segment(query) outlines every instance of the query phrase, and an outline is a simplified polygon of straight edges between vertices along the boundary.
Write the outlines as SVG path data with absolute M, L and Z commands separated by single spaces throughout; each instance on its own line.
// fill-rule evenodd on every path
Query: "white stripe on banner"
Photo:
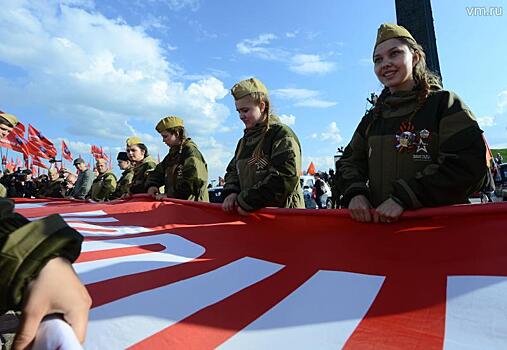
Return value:
M 15 204 L 15 209 L 27 209 L 38 208 L 46 206 L 49 203 L 45 202 L 41 202 L 39 203 L 23 203 Z
M 69 226 L 77 230 L 77 231 L 85 236 L 116 236 L 128 234 L 132 234 L 150 232 L 153 230 L 139 226 L 105 226 L 74 222 L 67 222 Z
M 122 248 L 158 243 L 166 247 L 163 251 L 129 256 L 92 261 L 74 264 L 75 269 L 83 283 L 87 284 L 120 276 L 132 274 L 147 271 L 179 264 L 190 261 L 202 255 L 206 251 L 203 247 L 179 236 L 171 234 L 162 234 L 152 236 L 122 239 L 107 241 L 87 241 L 83 243 L 82 252 Z
M 507 343 L 506 339 L 507 329 L 507 277 L 481 276 L 453 276 L 447 278 L 447 295 L 445 328 L 444 349 L 448 350 L 455 349 L 507 349 Z
M 90 222 L 100 223 L 109 222 L 118 222 L 118 220 L 112 217 L 99 218 L 85 217 L 64 217 L 64 218 L 67 222 L 71 221 Z
M 123 349 L 140 341 L 202 309 L 227 297 L 273 274 L 283 267 L 280 265 L 252 258 L 244 258 L 208 273 L 152 290 L 140 293 L 96 308 L 91 310 L 85 347 L 87 350 L 98 349 L 103 350 L 106 343 L 108 349 Z
M 343 346 L 364 316 L 375 298 L 385 277 L 334 271 L 320 271 L 281 302 L 222 345 L 219 349 L 337 349 Z
M 94 211 L 82 212 L 78 212 L 59 214 L 63 217 L 76 216 L 95 216 L 108 215 L 107 213 L 102 210 L 96 210 Z

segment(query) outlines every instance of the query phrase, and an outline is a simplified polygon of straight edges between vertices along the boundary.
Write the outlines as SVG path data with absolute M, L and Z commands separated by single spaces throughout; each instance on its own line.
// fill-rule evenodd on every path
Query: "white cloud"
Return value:
M 158 3 L 159 2 L 166 5 L 172 10 L 178 11 L 183 9 L 188 8 L 193 11 L 195 11 L 199 9 L 200 5 L 200 0 L 158 0 Z
M 295 106 L 301 107 L 324 108 L 328 108 L 333 106 L 337 104 L 337 102 L 324 100 L 319 98 L 321 92 L 314 90 L 294 88 L 285 88 L 283 89 L 277 89 L 272 91 L 272 95 L 280 98 L 295 101 Z
M 505 112 L 507 109 L 507 90 L 503 91 L 498 95 L 498 97 L 497 110 L 500 114 Z
M 274 40 L 279 38 L 275 34 L 271 33 L 264 33 L 253 39 L 244 39 L 237 44 L 236 47 L 238 52 L 244 55 L 250 55 L 259 57 L 263 59 L 270 60 L 282 60 L 289 54 L 283 50 L 275 48 L 265 47 L 268 45 Z
M 323 74 L 328 73 L 334 70 L 336 65 L 332 62 L 322 60 L 319 55 L 303 54 L 298 54 L 293 57 L 289 69 L 299 74 L 307 75 L 314 74 Z
M 241 54 L 254 56 L 267 60 L 284 62 L 291 71 L 304 75 L 317 74 L 322 75 L 330 72 L 334 70 L 336 66 L 335 62 L 325 61 L 319 55 L 313 54 L 294 54 L 290 51 L 285 49 L 274 47 L 268 47 L 273 41 L 280 38 L 272 33 L 264 33 L 253 39 L 242 39 L 236 46 L 237 51 Z M 284 34 L 286 38 L 291 38 L 295 36 L 297 32 Z
M 485 117 L 481 117 L 477 118 L 477 121 L 481 127 L 491 127 L 497 124 L 495 122 L 495 117 L 487 116 L 483 116 Z
M 283 123 L 290 126 L 293 125 L 295 125 L 296 119 L 297 118 L 293 115 L 291 114 L 289 115 L 283 114 L 279 116 L 279 117 L 282 122 Z
M 225 173 L 226 168 L 233 156 L 234 149 L 227 148 L 227 147 L 219 142 L 213 137 L 196 137 L 195 140 L 205 159 L 207 163 L 208 167 L 209 183 L 213 179 L 218 180 L 219 176 L 223 177 Z
M 296 100 L 313 98 L 318 96 L 319 92 L 315 90 L 304 89 L 294 88 L 286 88 L 282 89 L 279 89 L 273 90 L 271 94 L 275 96 L 277 96 L 284 99 Z
M 316 171 L 323 171 L 328 172 L 329 169 L 334 169 L 334 163 L 333 156 L 325 156 L 307 155 L 303 155 L 302 159 L 302 163 L 303 171 L 307 170 L 311 162 L 313 162 L 315 167 Z
M 336 122 L 331 122 L 331 123 L 325 131 L 320 134 L 320 139 L 323 141 L 329 141 L 337 145 L 341 143 L 343 139 L 337 126 Z
M 318 99 L 308 99 L 295 103 L 295 106 L 303 107 L 324 108 L 328 108 L 336 105 L 338 103 L 337 102 Z
M 147 35 L 142 27 L 133 27 L 118 19 L 109 19 L 100 14 L 83 8 L 62 4 L 25 1 L 27 2 L 4 4 L 0 15 L 2 27 L 0 34 L 0 60 L 21 69 L 25 75 L 25 79 L 13 80 L 0 79 L 0 95 L 10 97 L 12 103 L 29 104 L 50 110 L 50 117 L 61 118 L 64 127 L 75 135 L 104 137 L 121 140 L 129 131 L 124 121 L 135 127 L 152 131 L 155 124 L 161 117 L 170 113 L 183 116 L 192 133 L 206 134 L 220 127 L 230 113 L 226 106 L 218 102 L 226 96 L 227 91 L 221 81 L 212 77 L 205 77 L 187 86 L 181 80 L 183 69 L 167 60 L 161 42 Z M 167 1 L 170 6 L 180 7 L 198 3 L 198 1 Z
M 295 30 L 297 31 L 290 32 L 286 32 L 285 35 L 288 38 L 294 38 L 299 34 L 299 30 Z

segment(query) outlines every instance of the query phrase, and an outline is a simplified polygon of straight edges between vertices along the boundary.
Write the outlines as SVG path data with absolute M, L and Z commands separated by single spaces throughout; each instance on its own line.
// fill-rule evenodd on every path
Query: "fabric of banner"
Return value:
M 82 255 L 74 265 L 93 300 L 85 349 L 210 349 L 218 347 L 228 349 L 286 348 L 295 349 L 451 349 L 472 348 L 507 349 L 507 297 L 507 203 L 464 205 L 407 212 L 394 224 L 367 224 L 354 222 L 344 210 L 265 209 L 246 217 L 223 213 L 219 205 L 175 200 L 155 202 L 141 195 L 128 201 L 93 203 L 65 200 L 17 200 L 17 211 L 31 219 L 59 212 L 69 224 L 85 236 Z

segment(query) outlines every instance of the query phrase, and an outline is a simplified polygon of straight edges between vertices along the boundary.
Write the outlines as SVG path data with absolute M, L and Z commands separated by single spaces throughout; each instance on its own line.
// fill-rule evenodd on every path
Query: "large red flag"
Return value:
M 460 348 L 507 349 L 507 319 L 504 314 L 507 307 L 507 203 L 466 205 L 406 212 L 396 224 L 357 223 L 343 210 L 264 209 L 246 217 L 224 213 L 219 205 L 173 200 L 154 202 L 144 197 L 136 197 L 132 201 L 95 204 L 64 200 L 49 201 L 17 201 L 17 211 L 31 218 L 62 212 L 66 221 L 85 236 L 82 252 L 74 267 L 93 299 L 85 348 L 96 349 L 210 349 L 219 347 L 233 349 L 261 348 L 266 349 L 298 348 L 309 349 L 425 349 Z
M 62 139 L 61 143 L 62 151 L 62 157 L 67 160 L 70 161 L 72 161 L 72 155 L 66 143 Z
M 32 141 L 43 149 L 43 153 L 48 156 L 46 157 L 52 158 L 56 157 L 57 153 L 57 151 L 53 143 L 47 138 L 38 130 L 30 124 L 29 123 L 28 134 L 28 141 Z

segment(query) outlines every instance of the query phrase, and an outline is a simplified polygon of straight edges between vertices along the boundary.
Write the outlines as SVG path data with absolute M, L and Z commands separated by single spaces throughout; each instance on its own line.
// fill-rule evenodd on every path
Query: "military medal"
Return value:
M 405 151 L 409 152 L 413 151 L 415 145 L 416 135 L 414 132 L 414 127 L 410 121 L 406 120 L 400 125 L 399 132 L 396 136 L 396 151 L 401 152 Z
M 261 155 L 252 155 L 252 156 L 247 162 L 248 165 L 251 166 L 255 166 L 256 168 L 256 170 L 260 170 L 264 168 L 268 165 L 268 162 L 266 158 L 264 157 L 262 152 L 261 151 Z

